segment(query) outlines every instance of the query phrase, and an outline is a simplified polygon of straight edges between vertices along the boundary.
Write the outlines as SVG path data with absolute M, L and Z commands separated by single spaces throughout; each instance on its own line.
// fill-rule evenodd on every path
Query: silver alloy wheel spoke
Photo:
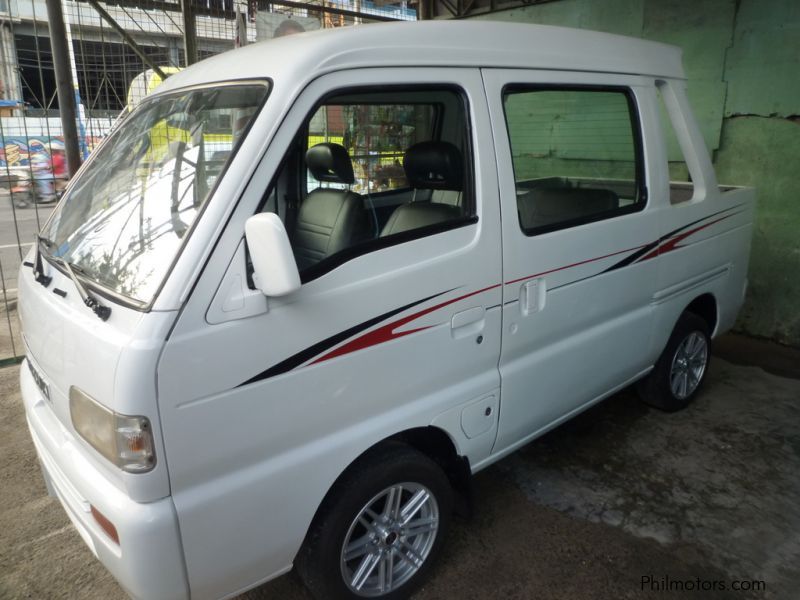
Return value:
M 381 591 L 386 592 L 391 590 L 393 574 L 394 552 L 393 548 L 383 556 L 381 563 L 380 584 Z
M 393 510 L 395 500 L 394 500 L 396 492 L 396 487 L 393 486 L 387 490 L 386 494 L 386 498 L 383 510 L 381 514 L 382 517 L 386 518 L 390 517 Z
M 352 579 L 351 584 L 352 587 L 357 590 L 361 589 L 373 571 L 376 565 L 381 561 L 381 554 L 370 554 L 364 557 Z
M 374 518 L 372 522 L 362 515 L 360 515 L 358 519 L 359 523 L 369 532 L 374 532 L 375 529 L 374 524 Z
M 414 517 L 430 496 L 427 490 L 418 490 L 401 510 L 399 515 L 400 525 L 406 525 L 410 519 Z
M 342 546 L 340 562 L 343 579 L 350 591 L 361 597 L 379 597 L 395 591 L 417 573 L 427 559 L 437 538 L 439 523 L 438 503 L 432 493 L 423 485 L 417 483 L 401 482 L 386 488 L 366 503 L 349 527 Z
M 694 348 L 695 340 L 695 333 L 691 333 L 686 339 L 682 345 L 683 353 L 684 358 L 693 352 Z
M 379 589 L 383 592 L 386 591 L 386 561 L 384 555 L 380 555 L 379 571 L 378 578 Z
M 415 550 L 410 544 L 403 540 L 400 544 L 404 547 L 398 552 L 400 556 L 405 558 L 418 568 L 421 567 L 424 560 Z
M 422 518 L 406 523 L 403 531 L 403 535 L 408 538 L 434 530 L 438 527 L 438 519 L 432 518 Z
M 344 557 L 345 555 L 345 560 L 349 561 L 364 555 L 370 551 L 372 546 L 372 541 L 370 535 L 366 534 L 357 540 L 349 544 L 345 550 Z
M 386 505 L 388 509 L 388 512 L 383 513 L 393 519 L 397 519 L 399 514 L 402 500 L 402 493 L 403 489 L 401 484 L 390 489 L 389 495 L 387 499 Z
M 687 351 L 688 356 L 693 357 L 702 349 L 701 340 L 699 335 L 694 332 L 690 338 L 690 342 L 688 346 Z

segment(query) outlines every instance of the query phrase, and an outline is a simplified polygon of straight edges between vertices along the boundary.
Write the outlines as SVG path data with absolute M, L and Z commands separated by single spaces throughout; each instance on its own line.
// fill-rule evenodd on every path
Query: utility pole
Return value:
M 75 84 L 72 78 L 72 71 L 70 63 L 70 48 L 62 8 L 61 0 L 46 0 L 46 4 L 58 99 L 67 166 L 70 177 L 74 176 L 81 164 L 80 141 L 77 128 L 77 115 L 75 93 Z
M 185 61 L 187 67 L 197 62 L 198 58 L 197 51 L 197 39 L 195 13 L 192 3 L 193 0 L 181 0 L 181 8 L 184 32 L 184 39 Z

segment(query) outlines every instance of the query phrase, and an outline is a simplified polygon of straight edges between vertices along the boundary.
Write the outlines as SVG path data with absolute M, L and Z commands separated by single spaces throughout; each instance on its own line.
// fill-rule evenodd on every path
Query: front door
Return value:
M 501 273 L 500 221 L 491 131 L 480 72 L 476 69 L 364 69 L 321 77 L 303 91 L 277 133 L 168 342 L 159 367 L 160 406 L 173 495 L 180 523 L 193 595 L 219 596 L 237 583 L 255 582 L 290 565 L 313 515 L 333 481 L 365 449 L 398 431 L 429 426 L 437 417 L 499 392 Z M 258 211 L 274 211 L 285 221 L 304 283 L 299 291 L 286 297 L 265 299 L 246 282 L 244 220 Z M 476 461 L 488 456 L 497 430 L 495 417 L 468 440 L 456 419 L 453 430 L 459 449 Z M 260 118 L 250 135 L 259 135 Z
M 519 445 L 646 369 L 652 324 L 651 300 L 656 282 L 652 264 L 631 264 L 658 235 L 648 207 L 645 154 L 638 114 L 637 86 L 645 84 L 636 78 L 618 76 L 494 70 L 484 70 L 497 150 L 502 219 L 504 263 L 501 420 L 494 452 L 500 452 Z

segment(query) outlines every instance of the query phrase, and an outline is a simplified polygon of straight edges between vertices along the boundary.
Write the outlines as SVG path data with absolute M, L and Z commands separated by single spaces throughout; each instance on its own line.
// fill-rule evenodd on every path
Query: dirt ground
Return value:
M 477 509 L 472 520 L 456 519 L 432 579 L 414 598 L 594 599 L 663 598 L 796 598 L 800 577 L 800 381 L 770 375 L 758 368 L 734 366 L 718 358 L 712 366 L 703 395 L 685 412 L 668 416 L 640 405 L 630 390 L 620 393 L 474 477 Z M 47 496 L 25 422 L 17 387 L 18 366 L 0 369 L 0 587 L 0 599 L 80 598 L 103 599 L 125 598 L 124 593 L 84 545 L 57 501 Z M 664 592 L 641 583 L 646 576 L 656 583 L 671 580 L 719 582 L 730 588 L 735 580 L 765 580 L 767 591 Z M 239 597 L 243 599 L 309 599 L 293 572 Z

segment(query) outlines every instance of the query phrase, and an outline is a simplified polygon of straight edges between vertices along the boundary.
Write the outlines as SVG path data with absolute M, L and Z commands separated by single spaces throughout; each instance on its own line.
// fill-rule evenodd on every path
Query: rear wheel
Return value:
M 710 337 L 708 325 L 703 319 L 692 313 L 684 312 L 679 319 L 664 350 L 650 374 L 638 384 L 638 392 L 644 401 L 654 407 L 670 412 L 676 411 L 686 407 L 694 398 L 701 387 L 707 373 L 710 357 Z
M 438 553 L 448 526 L 453 500 L 449 481 L 437 464 L 420 452 L 401 444 L 390 444 L 356 462 L 335 486 L 310 531 L 296 561 L 298 572 L 314 596 L 320 599 L 367 598 L 396 599 L 405 598 L 423 581 Z

